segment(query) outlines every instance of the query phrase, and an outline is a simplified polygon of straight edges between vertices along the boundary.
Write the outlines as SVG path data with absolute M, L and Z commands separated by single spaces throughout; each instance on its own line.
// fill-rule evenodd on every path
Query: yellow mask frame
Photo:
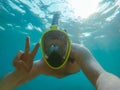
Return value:
M 51 25 L 50 30 L 48 30 L 42 34 L 40 41 L 40 46 L 42 53 L 43 58 L 47 64 L 51 69 L 60 69 L 65 65 L 69 58 L 71 50 L 71 42 L 70 38 L 66 32 L 62 30 L 58 29 L 57 25 Z M 66 53 L 64 62 L 59 66 L 57 67 L 55 67 L 51 65 L 50 64 L 47 60 L 47 59 L 43 46 L 44 48 L 43 43 L 43 39 L 45 35 L 51 31 L 52 30 L 58 30 L 60 32 L 64 33 L 66 36 L 68 40 L 68 48 L 67 46 L 68 50 L 67 48 L 67 53 Z

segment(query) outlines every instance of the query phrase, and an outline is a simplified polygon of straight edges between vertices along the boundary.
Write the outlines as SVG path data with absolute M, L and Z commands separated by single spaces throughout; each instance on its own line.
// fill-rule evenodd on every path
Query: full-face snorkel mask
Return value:
M 47 63 L 50 68 L 55 69 L 59 69 L 63 67 L 68 60 L 70 54 L 71 48 L 71 43 L 70 39 L 68 35 L 65 31 L 61 30 L 58 29 L 58 24 L 60 13 L 55 13 L 53 17 L 52 25 L 51 25 L 50 29 L 43 33 L 43 34 L 40 41 L 41 48 L 43 57 L 46 63 Z

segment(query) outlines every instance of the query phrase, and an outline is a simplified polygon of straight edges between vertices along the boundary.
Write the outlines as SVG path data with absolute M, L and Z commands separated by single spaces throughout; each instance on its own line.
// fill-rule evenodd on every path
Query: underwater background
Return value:
M 0 0 L 0 79 L 1 79 L 7 74 L 15 69 L 13 66 L 12 62 L 14 57 L 20 49 L 24 51 L 24 49 L 26 36 L 29 36 L 31 40 L 30 44 L 31 46 L 31 50 L 32 50 L 36 43 L 39 42 L 41 36 L 43 32 L 47 30 L 50 27 L 52 19 L 53 12 L 57 11 L 61 11 L 61 15 L 60 28 L 67 30 L 68 33 L 72 41 L 71 42 L 84 44 L 90 50 L 97 60 L 103 67 L 106 71 L 110 72 L 120 77 L 120 0 Z M 57 79 L 57 78 L 51 76 L 39 75 L 39 76 L 24 84 L 16 88 L 15 90 L 95 90 L 95 88 L 94 87 L 86 77 L 82 71 L 81 72 L 71 75 L 61 79 Z M 35 58 L 36 61 L 42 57 L 40 48 Z

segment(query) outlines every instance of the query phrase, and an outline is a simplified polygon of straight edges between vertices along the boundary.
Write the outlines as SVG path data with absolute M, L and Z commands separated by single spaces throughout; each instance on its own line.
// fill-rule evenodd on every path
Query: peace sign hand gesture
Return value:
M 31 53 L 30 50 L 30 39 L 28 36 L 26 39 L 26 43 L 25 52 L 20 51 L 16 56 L 13 61 L 13 65 L 17 68 L 15 69 L 21 70 L 26 72 L 30 72 L 31 68 L 32 70 L 33 60 L 39 47 L 39 43 L 38 42 Z

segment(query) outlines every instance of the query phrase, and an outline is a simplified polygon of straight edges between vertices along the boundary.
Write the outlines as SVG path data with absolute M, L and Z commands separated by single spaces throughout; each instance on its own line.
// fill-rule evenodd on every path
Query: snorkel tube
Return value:
M 52 69 L 59 69 L 63 67 L 66 63 L 67 62 L 70 55 L 71 47 L 71 41 L 68 35 L 64 30 L 60 30 L 58 26 L 59 24 L 60 14 L 59 12 L 55 12 L 55 14 L 53 16 L 52 25 L 51 23 L 50 29 L 43 33 L 43 34 L 40 40 L 40 46 L 41 44 L 40 48 L 41 47 L 43 57 L 48 66 Z M 62 59 L 62 62 L 57 65 L 51 64 L 51 61 L 50 62 L 49 57 L 51 57 L 56 60 L 53 60 L 52 63 L 53 61 L 57 62 L 55 61 L 59 62 L 60 56 L 61 55 L 57 55 L 59 56 L 57 59 L 53 53 L 52 57 L 50 53 L 58 49 L 59 47 L 56 45 L 55 44 L 50 46 L 49 53 L 46 52 L 46 48 L 48 48 L 44 46 L 47 44 L 44 44 L 48 41 L 49 43 L 49 40 L 47 39 L 52 39 L 59 38 L 60 35 L 60 40 L 58 39 L 60 43 L 64 43 L 64 46 L 63 44 L 64 50 L 65 50 L 64 55 L 61 59 Z M 62 41 L 65 39 L 67 41 Z M 49 37 L 50 35 L 50 38 Z
M 52 24 L 50 28 L 52 30 L 60 30 L 58 28 L 60 16 L 60 12 L 56 12 L 53 16 Z

